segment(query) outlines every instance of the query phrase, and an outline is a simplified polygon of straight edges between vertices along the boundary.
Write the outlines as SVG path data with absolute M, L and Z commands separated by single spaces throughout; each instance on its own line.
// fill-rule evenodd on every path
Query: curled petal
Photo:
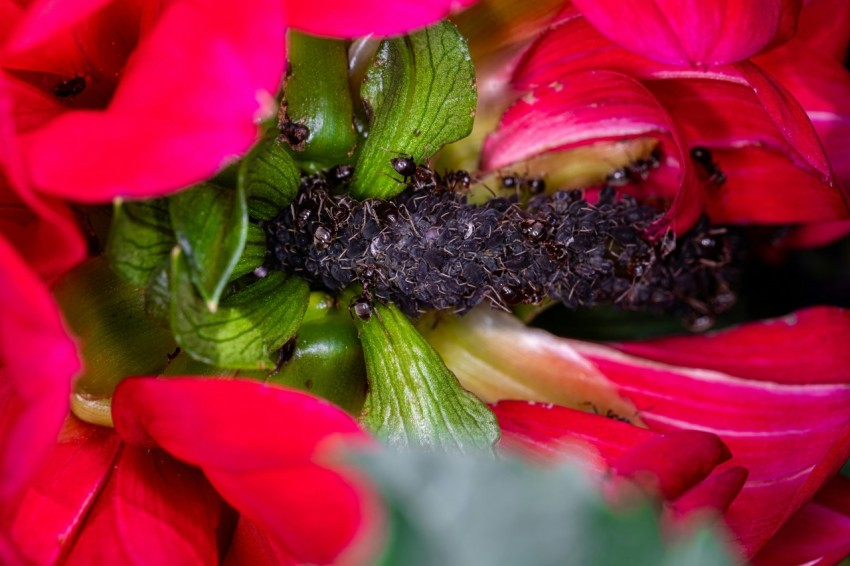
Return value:
M 850 340 L 850 311 L 831 307 L 814 307 L 797 312 L 784 318 L 752 323 L 732 329 L 698 335 L 682 336 L 615 344 L 616 348 L 633 355 L 673 365 L 710 369 L 750 379 L 790 384 L 796 384 L 805 378 L 808 384 L 850 384 L 850 350 L 846 347 Z
M 119 564 L 155 564 L 178 563 L 186 564 L 217 563 L 219 559 L 217 533 L 227 531 L 228 512 L 225 505 L 199 471 L 175 460 L 160 450 L 152 450 L 124 445 L 108 481 L 92 507 L 68 557 L 68 564 L 90 564 L 100 562 Z
M 789 37 L 795 28 L 797 19 L 803 0 L 745 0 L 737 2 L 728 2 L 721 0 L 655 0 L 648 3 L 641 0 L 573 0 L 574 4 L 595 27 L 612 41 L 632 51 L 653 59 L 674 65 L 700 67 L 726 64 L 746 59 L 758 53 L 771 43 Z
M 20 253 L 34 270 L 47 279 L 60 274 L 83 259 L 86 252 L 86 248 L 72 215 L 66 206 L 56 199 L 36 195 L 28 188 L 13 127 L 13 112 L 10 88 L 0 73 L 0 232 Z
M 251 6 L 214 0 L 200 2 L 178 1 L 168 5 L 148 32 L 144 34 L 123 69 L 119 85 L 105 110 L 70 110 L 55 119 L 29 131 L 21 138 L 30 175 L 38 189 L 63 197 L 99 203 L 117 196 L 148 197 L 170 192 L 210 176 L 232 160 L 245 152 L 258 137 L 257 118 L 264 117 L 283 70 L 284 33 L 280 0 L 251 0 Z M 108 30 L 109 20 L 100 20 L 99 25 Z
M 69 398 L 72 379 L 80 368 L 75 345 L 66 332 L 57 307 L 41 282 L 29 269 L 6 241 L 0 238 L 0 340 L 0 479 L 0 500 L 14 496 L 24 487 L 53 444 L 69 409 Z
M 751 561 L 756 566 L 769 566 L 775 564 L 839 564 L 850 552 L 850 516 L 818 503 L 809 503 L 793 516 L 759 553 Z
M 300 561 L 323 563 L 339 559 L 343 552 L 370 552 L 375 549 L 363 545 L 377 544 L 381 512 L 375 495 L 353 472 L 343 473 L 327 466 L 328 448 L 346 443 L 362 444 L 369 439 L 351 417 L 331 404 L 302 393 L 262 384 L 254 381 L 178 378 L 162 379 L 127 379 L 117 388 L 113 403 L 113 416 L 118 432 L 130 443 L 148 445 L 152 441 L 176 457 L 201 468 L 222 497 L 271 536 L 284 549 Z
M 743 487 L 748 475 L 748 471 L 739 465 L 725 470 L 714 473 L 696 486 L 688 490 L 672 502 L 670 506 L 676 516 L 681 518 L 708 509 L 712 509 L 721 513 L 731 504 L 738 495 Z
M 374 0 L 367 0 L 354 3 L 343 0 L 322 0 L 317 3 L 285 2 L 286 20 L 294 28 L 316 35 L 348 38 L 372 34 L 381 35 L 397 35 L 438 22 L 454 12 L 473 4 L 477 0 L 407 0 L 390 2 Z
M 692 176 L 693 172 L 683 154 L 678 132 L 670 117 L 650 92 L 637 81 L 623 74 L 606 71 L 590 71 L 563 76 L 560 80 L 534 90 L 512 106 L 504 115 L 498 129 L 486 139 L 482 156 L 482 170 L 497 169 L 541 154 L 604 142 L 650 136 L 657 137 L 665 159 L 654 185 L 640 190 L 670 198 L 673 203 L 658 231 L 663 230 L 671 222 L 674 230 L 681 231 L 690 227 L 702 211 L 700 192 Z
M 286 552 L 260 528 L 242 515 L 238 520 L 232 542 L 224 561 L 224 566 L 237 566 L 248 564 L 255 566 L 296 566 L 299 562 Z
M 837 470 L 850 454 L 850 389 L 847 385 L 787 384 L 749 380 L 722 373 L 664 365 L 612 352 L 606 348 L 586 345 L 577 348 L 610 379 L 620 385 L 622 394 L 630 398 L 641 411 L 641 417 L 653 430 L 694 429 L 713 432 L 722 438 L 733 454 L 732 464 L 746 467 L 751 472 L 743 490 L 726 511 L 725 518 L 748 555 L 752 555 L 809 499 L 825 480 Z M 796 348 L 792 339 L 785 343 L 785 348 Z
M 85 521 L 89 510 L 108 479 L 114 462 L 120 450 L 120 438 L 110 429 L 88 425 L 69 417 L 56 444 L 52 447 L 28 488 L 20 496 L 8 504 L 0 502 L 0 533 L 5 533 L 16 556 L 15 560 L 4 560 L 3 563 L 54 564 L 66 553 Z

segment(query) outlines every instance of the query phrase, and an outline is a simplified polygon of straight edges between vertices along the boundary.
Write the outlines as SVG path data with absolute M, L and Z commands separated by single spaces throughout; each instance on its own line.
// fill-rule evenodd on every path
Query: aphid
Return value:
M 709 180 L 718 185 L 724 184 L 726 180 L 726 176 L 721 170 L 718 165 L 713 159 L 713 155 L 709 149 L 701 146 L 696 146 L 690 149 L 691 158 L 700 165 L 708 176 Z
M 472 179 L 469 172 L 462 170 L 461 170 L 447 172 L 444 176 L 448 190 L 457 191 L 458 187 L 463 190 L 468 190 L 471 185 Z
M 326 173 L 325 177 L 329 185 L 335 187 L 347 184 L 349 182 L 353 179 L 354 173 L 354 168 L 352 165 L 342 164 L 331 168 Z
M 329 246 L 332 241 L 332 234 L 326 227 L 322 226 L 318 226 L 315 230 L 313 235 L 314 239 L 314 243 L 315 247 L 319 250 L 324 250 Z
M 361 296 L 353 301 L 350 307 L 350 312 L 361 320 L 365 322 L 370 320 L 372 315 L 372 305 L 370 300 L 364 296 Z
M 269 377 L 277 375 L 282 367 L 289 361 L 291 360 L 295 353 L 297 342 L 297 336 L 292 336 L 288 341 L 281 346 L 277 353 L 277 357 L 275 365 L 271 372 L 269 373 Z
M 308 127 L 304 125 L 287 119 L 280 123 L 280 138 L 297 151 L 303 151 L 305 142 L 307 141 L 310 135 L 310 131 Z
M 86 90 L 87 84 L 85 77 L 81 76 L 78 76 L 62 81 L 55 84 L 52 89 L 54 96 L 61 99 L 68 99 L 76 97 Z
M 528 189 L 531 194 L 539 194 L 544 192 L 546 187 L 545 180 L 540 177 L 532 177 L 527 179 L 524 186 Z

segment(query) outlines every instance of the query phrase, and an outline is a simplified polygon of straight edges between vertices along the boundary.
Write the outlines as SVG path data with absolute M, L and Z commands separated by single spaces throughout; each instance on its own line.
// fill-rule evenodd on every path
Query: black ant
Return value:
M 275 365 L 269 374 L 269 378 L 278 374 L 281 369 L 287 362 L 291 360 L 295 353 L 297 342 L 297 336 L 293 336 L 285 343 L 281 347 L 278 351 Z
M 691 148 L 690 155 L 693 160 L 701 166 L 711 181 L 718 185 L 724 184 L 726 180 L 726 175 L 722 172 L 717 163 L 713 160 L 713 156 L 711 152 L 708 148 L 701 146 L 696 146 Z
M 409 156 L 391 158 L 390 162 L 394 170 L 400 174 L 413 190 L 418 191 L 434 191 L 441 185 L 442 180 L 438 174 L 427 166 L 421 165 L 417 165 L 413 158 Z
M 333 167 L 327 171 L 325 178 L 329 185 L 333 187 L 337 187 L 348 183 L 353 179 L 354 173 L 354 167 L 351 165 L 345 164 L 341 164 Z
M 70 99 L 79 95 L 86 90 L 87 84 L 85 77 L 81 76 L 75 76 L 75 77 L 56 83 L 52 88 L 53 95 L 61 99 Z
M 605 184 L 612 187 L 620 187 L 630 183 L 638 183 L 647 179 L 652 169 L 658 168 L 661 164 L 661 152 L 656 147 L 647 158 L 641 158 L 634 161 L 614 170 L 606 176 Z

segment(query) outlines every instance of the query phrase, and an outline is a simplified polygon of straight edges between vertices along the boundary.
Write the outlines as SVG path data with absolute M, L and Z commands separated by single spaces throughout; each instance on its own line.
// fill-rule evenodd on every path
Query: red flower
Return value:
M 684 11 L 640 8 L 628 2 L 625 9 L 639 11 L 642 15 L 625 27 L 620 3 L 576 3 L 592 17 L 568 5 L 544 33 L 529 48 L 515 68 L 513 86 L 531 92 L 507 111 L 498 130 L 488 138 L 481 161 L 485 169 L 501 168 L 543 154 L 606 141 L 651 137 L 658 140 L 664 156 L 659 174 L 631 190 L 672 200 L 672 207 L 659 229 L 671 223 L 676 230 L 687 229 L 704 209 L 716 222 L 749 223 L 813 222 L 848 218 L 846 194 L 838 189 L 827 155 L 803 108 L 784 86 L 754 63 L 743 59 L 792 29 L 798 3 L 746 2 L 724 11 L 725 2 L 701 2 L 695 18 L 679 18 Z M 726 178 L 722 184 L 688 154 L 692 147 L 709 147 Z M 620 48 L 591 24 L 599 24 L 612 38 L 614 21 L 626 30 L 616 36 L 633 51 Z M 768 24 L 753 35 L 742 33 L 753 20 L 763 18 Z M 825 98 L 839 100 L 844 93 L 834 89 L 822 93 Z M 793 59 L 799 67 L 808 64 L 803 56 Z M 645 32 L 654 28 L 669 30 L 660 35 Z M 717 43 L 704 39 L 706 21 L 711 37 Z
M 125 380 L 116 391 L 113 408 L 117 434 L 105 428 L 89 426 L 71 418 L 55 447 L 16 506 L 4 506 L 0 521 L 7 540 L 0 539 L 0 554 L 6 563 L 54 563 L 60 556 L 72 562 L 104 561 L 126 563 L 208 563 L 263 559 L 268 563 L 328 563 L 361 562 L 381 545 L 382 510 L 374 493 L 355 473 L 335 468 L 332 458 L 341 449 L 370 443 L 353 418 L 334 406 L 308 395 L 251 381 L 170 378 Z
M 526 327 L 504 314 L 481 311 L 439 326 L 429 338 L 467 389 L 486 400 L 525 399 L 543 403 L 554 403 L 627 420 L 664 435 L 685 429 L 715 434 L 728 446 L 732 458 L 713 473 L 723 473 L 736 466 L 746 469 L 749 475 L 737 497 L 731 476 L 699 491 L 702 502 L 731 500 L 723 518 L 748 557 L 755 556 L 796 513 L 807 506 L 850 455 L 850 363 L 845 346 L 850 335 L 850 312 L 835 308 L 814 308 L 774 321 L 753 323 L 713 334 L 605 346 L 563 339 Z M 605 462 L 621 455 L 623 450 L 646 441 L 647 433 L 630 424 L 592 425 L 589 420 L 602 421 L 597 415 L 577 416 L 576 412 L 544 406 L 528 407 L 501 403 L 495 407 L 507 442 L 529 444 L 537 450 L 572 453 L 576 444 L 590 444 Z M 661 465 L 662 484 L 666 473 L 662 464 L 676 468 L 675 454 L 643 462 L 648 471 Z M 850 552 L 850 530 L 840 530 L 843 539 L 829 543 Z M 808 559 L 815 559 L 824 548 L 815 543 Z M 713 466 L 706 466 L 702 477 L 707 477 Z M 464 336 L 462 344 L 454 342 L 457 335 Z M 673 506 L 680 492 L 673 490 Z M 782 543 L 778 537 L 770 546 Z

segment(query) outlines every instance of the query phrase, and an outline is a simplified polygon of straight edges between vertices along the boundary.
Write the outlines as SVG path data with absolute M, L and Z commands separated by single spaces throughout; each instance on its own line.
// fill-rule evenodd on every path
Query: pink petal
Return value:
M 283 68 L 283 30 L 279 0 L 251 0 L 250 6 L 217 0 L 198 3 L 185 0 L 170 4 L 130 58 L 112 102 L 105 111 L 70 111 L 22 137 L 33 183 L 46 192 L 78 200 L 97 202 L 120 196 L 148 197 L 166 193 L 210 176 L 247 150 L 259 135 L 255 119 L 267 109 L 272 93 L 276 92 Z
M 845 385 L 815 385 L 804 382 L 809 373 L 801 375 L 799 384 L 781 384 L 748 380 L 712 371 L 678 368 L 615 353 L 605 348 L 577 343 L 576 348 L 589 359 L 610 379 L 621 386 L 621 392 L 641 410 L 641 417 L 653 430 L 694 429 L 715 433 L 723 439 L 733 454 L 731 464 L 748 468 L 750 475 L 744 489 L 727 510 L 725 518 L 748 555 L 754 554 L 814 493 L 850 456 L 850 389 Z M 797 349 L 792 337 L 784 344 L 787 349 Z
M 795 248 L 814 248 L 824 246 L 850 235 L 850 220 L 832 221 L 806 224 L 792 229 L 788 236 L 782 239 L 780 245 Z
M 824 146 L 827 155 L 837 177 L 846 187 L 850 187 L 850 72 L 840 63 L 812 49 L 803 41 L 795 39 L 779 49 L 775 49 L 757 59 L 759 64 L 787 88 L 805 110 Z
M 176 457 L 201 468 L 212 484 L 226 500 L 300 561 L 323 563 L 339 559 L 343 552 L 372 552 L 373 548 L 364 549 L 363 545 L 377 544 L 381 512 L 375 495 L 360 478 L 351 472 L 341 473 L 322 464 L 331 446 L 362 445 L 369 440 L 351 416 L 328 403 L 303 393 L 250 381 L 189 378 L 127 379 L 117 388 L 113 403 L 113 414 L 117 431 L 131 443 L 147 445 L 154 442 Z
M 0 500 L 14 496 L 25 486 L 51 447 L 68 412 L 71 382 L 80 367 L 74 342 L 68 337 L 56 306 L 46 289 L 6 241 L 0 238 L 0 479 Z
M 37 196 L 28 188 L 13 129 L 13 110 L 7 86 L 0 74 L 0 171 L 5 171 L 5 180 L 0 172 L 0 233 L 25 257 L 32 268 L 46 279 L 60 274 L 83 259 L 86 253 L 86 247 L 71 213 L 65 205 L 55 199 Z
M 238 521 L 232 542 L 224 561 L 224 566 L 238 566 L 248 564 L 255 566 L 295 566 L 299 563 L 288 554 L 254 523 L 241 516 Z
M 797 385 L 804 378 L 808 384 L 850 384 L 850 350 L 847 346 L 850 341 L 850 311 L 832 307 L 813 307 L 783 318 L 752 323 L 730 329 L 698 335 L 672 337 L 636 342 L 618 343 L 615 347 L 632 355 L 674 365 L 715 370 L 744 378 Z
M 671 220 L 675 231 L 690 227 L 702 211 L 700 193 L 692 177 L 693 173 L 683 153 L 677 130 L 669 116 L 648 90 L 637 81 L 623 74 L 605 71 L 591 71 L 563 76 L 559 81 L 537 88 L 516 103 L 505 113 L 497 130 L 486 139 L 482 155 L 482 169 L 489 170 L 501 168 L 546 152 L 558 151 L 601 142 L 650 136 L 659 138 L 660 149 L 667 158 L 652 183 L 640 188 L 641 193 L 664 196 L 675 200 L 660 230 Z
M 86 519 L 88 512 L 107 480 L 120 446 L 120 439 L 109 429 L 88 425 L 69 417 L 57 444 L 53 446 L 29 487 L 15 501 L 0 503 L 0 532 L 7 536 L 17 558 L 15 562 L 31 564 L 55 564 L 75 539 L 76 534 Z
M 53 0 L 37 0 L 30 4 L 22 18 L 18 21 L 5 47 L 6 52 L 21 52 L 32 48 L 45 41 L 53 35 L 61 32 L 82 21 L 87 17 L 115 0 L 81 0 L 70 3 L 57 2 Z
M 381 35 L 396 35 L 439 22 L 450 14 L 475 3 L 476 0 L 411 0 L 395 1 L 365 0 L 355 3 L 344 0 L 323 0 L 314 3 L 292 2 L 285 2 L 286 19 L 289 24 L 296 29 L 317 35 L 350 38 L 372 34 Z
M 682 495 L 674 500 L 670 506 L 676 517 L 682 518 L 694 513 L 704 512 L 707 508 L 723 513 L 738 495 L 743 487 L 748 476 L 748 472 L 744 467 L 736 466 L 713 474 L 694 487 L 688 490 Z
M 783 527 L 752 560 L 753 566 L 769 566 L 777 564 L 833 565 L 839 563 L 850 554 L 850 518 L 845 514 L 837 512 L 817 503 L 809 503 L 790 519 Z
M 110 563 L 115 564 L 212 564 L 219 562 L 218 533 L 226 533 L 228 516 L 226 507 L 199 470 L 178 462 L 161 451 L 124 446 L 108 482 L 88 513 L 85 524 L 68 556 L 68 564 Z
M 731 457 L 729 450 L 717 436 L 698 431 L 678 431 L 665 435 L 659 436 L 635 448 L 612 462 L 611 467 L 614 472 L 621 476 L 644 482 L 644 474 L 651 473 L 650 485 L 654 488 L 666 499 L 676 498 L 709 476 L 715 467 Z
M 806 43 L 813 52 L 830 57 L 836 62 L 843 63 L 847 54 L 847 47 L 850 40 L 850 3 L 843 0 L 808 0 L 805 4 L 800 16 L 795 39 Z
M 787 37 L 793 30 L 802 4 L 802 0 L 749 0 L 737 2 L 727 2 L 720 0 L 655 0 L 650 3 L 640 0 L 601 1 L 597 0 L 572 0 L 591 24 L 611 40 L 631 51 L 662 62 L 683 66 L 703 67 L 740 61 L 758 53 L 778 38 Z

